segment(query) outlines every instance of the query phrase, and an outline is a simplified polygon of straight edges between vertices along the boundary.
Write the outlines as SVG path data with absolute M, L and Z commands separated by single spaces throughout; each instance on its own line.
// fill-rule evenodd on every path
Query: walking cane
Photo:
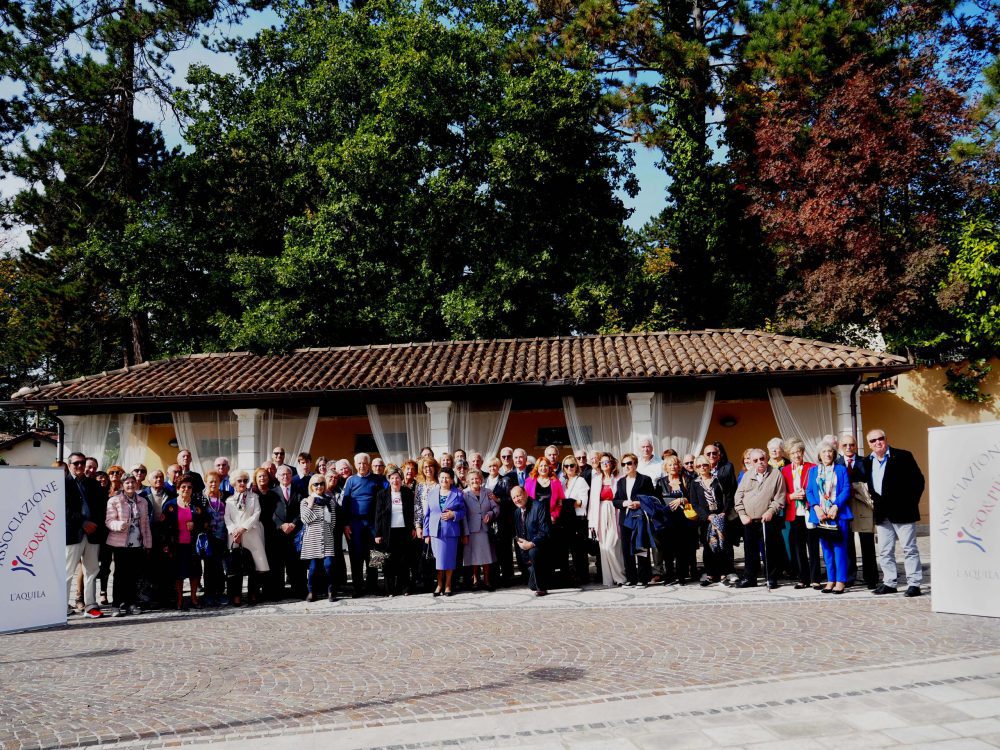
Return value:
M 764 576 L 765 578 L 767 591 L 771 593 L 771 580 L 769 576 L 769 568 L 767 558 L 767 535 L 766 526 L 767 522 L 762 519 L 763 538 Z

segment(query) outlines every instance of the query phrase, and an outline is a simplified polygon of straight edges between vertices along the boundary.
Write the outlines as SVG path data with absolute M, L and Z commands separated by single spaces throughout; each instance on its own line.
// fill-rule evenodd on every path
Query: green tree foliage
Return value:
M 165 203 L 182 199 L 183 185 L 171 181 L 176 153 L 167 150 L 156 127 L 134 116 L 140 99 L 170 106 L 173 96 L 168 55 L 189 45 L 203 25 L 221 13 L 239 17 L 244 6 L 224 0 L 148 0 L 20 0 L 0 4 L 0 79 L 7 79 L 10 94 L 0 105 L 3 150 L 0 156 L 2 171 L 26 184 L 3 208 L 6 222 L 28 227 L 30 244 L 20 256 L 21 274 L 34 280 L 18 296 L 28 304 L 61 308 L 65 314 L 48 320 L 46 327 L 58 329 L 58 345 L 45 348 L 52 355 L 48 374 L 56 376 L 141 361 L 150 356 L 150 314 L 167 300 L 164 281 L 187 284 L 189 294 L 200 290 L 189 254 L 178 264 L 176 226 L 162 232 Z M 24 296 L 35 288 L 45 299 Z
M 752 219 L 748 221 L 724 155 L 717 157 L 722 141 L 720 109 L 739 36 L 736 0 L 670 0 L 666 2 L 611 2 L 604 0 L 537 0 L 544 25 L 538 39 L 549 53 L 575 68 L 592 70 L 600 76 L 607 95 L 605 126 L 625 141 L 633 141 L 663 153 L 658 165 L 669 178 L 664 210 L 644 227 L 637 238 L 643 251 L 633 289 L 646 296 L 635 304 L 634 325 L 653 328 L 736 324 L 762 320 L 760 302 L 768 297 L 769 263 Z
M 282 8 L 283 27 L 264 32 L 238 49 L 242 79 L 199 70 L 185 102 L 194 122 L 186 134 L 194 148 L 198 184 L 210 187 L 216 248 L 225 251 L 239 305 L 216 316 L 227 343 L 276 351 L 291 346 L 457 337 L 533 335 L 596 329 L 614 312 L 617 295 L 593 293 L 593 281 L 618 289 L 619 270 L 632 264 L 622 225 L 627 213 L 614 191 L 627 180 L 626 153 L 594 127 L 601 94 L 592 76 L 545 59 L 519 55 L 517 40 L 531 28 L 524 7 L 490 4 L 462 8 L 377 0 L 344 11 L 333 5 Z

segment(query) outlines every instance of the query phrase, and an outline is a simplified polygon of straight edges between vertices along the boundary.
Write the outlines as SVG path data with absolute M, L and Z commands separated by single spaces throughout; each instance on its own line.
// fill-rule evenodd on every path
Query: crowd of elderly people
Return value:
M 811 456 L 802 440 L 773 438 L 766 447 L 745 450 L 739 468 L 731 463 L 721 442 L 707 443 L 700 455 L 680 455 L 668 448 L 656 457 L 652 438 L 640 441 L 638 453 L 563 452 L 551 445 L 535 460 L 523 449 L 502 448 L 495 458 L 458 450 L 436 456 L 430 448 L 397 466 L 365 453 L 335 461 L 300 453 L 294 466 L 285 462 L 285 450 L 277 446 L 271 460 L 251 472 L 230 469 L 230 461 L 220 457 L 204 478 L 192 469 L 190 451 L 182 450 L 167 471 L 112 466 L 104 473 L 96 460 L 74 452 L 67 461 L 67 596 L 89 618 L 139 613 L 143 607 L 188 608 L 250 605 L 289 598 L 337 600 L 338 596 L 433 594 L 448 597 L 458 592 L 515 585 L 518 577 L 539 597 L 556 587 L 580 587 L 594 580 L 609 586 L 724 584 L 741 588 L 783 585 L 837 595 L 859 581 L 879 595 L 897 592 L 896 541 L 903 546 L 908 596 L 921 595 L 921 568 L 914 530 L 925 479 L 909 451 L 889 447 L 884 429 L 867 433 L 870 453 L 862 458 L 854 435 L 826 436 Z M 742 546 L 743 567 L 734 550 Z

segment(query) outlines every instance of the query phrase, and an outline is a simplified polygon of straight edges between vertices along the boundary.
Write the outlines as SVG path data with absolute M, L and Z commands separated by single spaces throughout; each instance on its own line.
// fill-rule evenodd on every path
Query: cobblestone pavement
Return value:
M 538 600 L 519 589 L 442 598 L 423 596 L 310 604 L 299 602 L 250 609 L 148 614 L 116 620 L 73 621 L 63 629 L 0 636 L 0 747 L 11 750 L 103 744 L 158 746 L 260 740 L 260 746 L 433 746 L 442 742 L 481 746 L 523 746 L 663 747 L 668 737 L 694 746 L 794 740 L 818 729 L 834 708 L 863 717 L 845 725 L 868 744 L 909 744 L 926 739 L 987 743 L 1000 737 L 1000 621 L 931 613 L 930 598 L 874 597 L 862 588 L 836 598 L 784 587 L 776 591 L 672 586 L 642 590 L 593 588 L 562 591 Z M 790 717 L 792 705 L 802 736 L 766 729 L 768 713 Z M 944 732 L 905 737 L 913 715 Z M 759 734 L 734 732 L 734 720 L 766 727 Z M 908 717 L 890 711 L 893 701 L 906 704 Z

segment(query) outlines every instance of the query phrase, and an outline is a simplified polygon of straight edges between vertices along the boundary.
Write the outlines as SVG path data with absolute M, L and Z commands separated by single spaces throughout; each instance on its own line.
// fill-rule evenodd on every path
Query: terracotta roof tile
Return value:
M 541 384 L 552 382 L 597 383 L 623 378 L 633 379 L 811 372 L 883 372 L 910 368 L 903 358 L 860 348 L 739 329 L 522 339 L 416 343 L 307 349 L 271 356 L 242 352 L 191 355 L 145 363 L 120 370 L 46 385 L 16 394 L 14 399 L 26 403 L 70 403 L 83 400 L 152 399 L 159 397 L 222 396 L 239 397 L 296 392 L 377 391 L 435 386 L 449 387 L 506 383 Z

